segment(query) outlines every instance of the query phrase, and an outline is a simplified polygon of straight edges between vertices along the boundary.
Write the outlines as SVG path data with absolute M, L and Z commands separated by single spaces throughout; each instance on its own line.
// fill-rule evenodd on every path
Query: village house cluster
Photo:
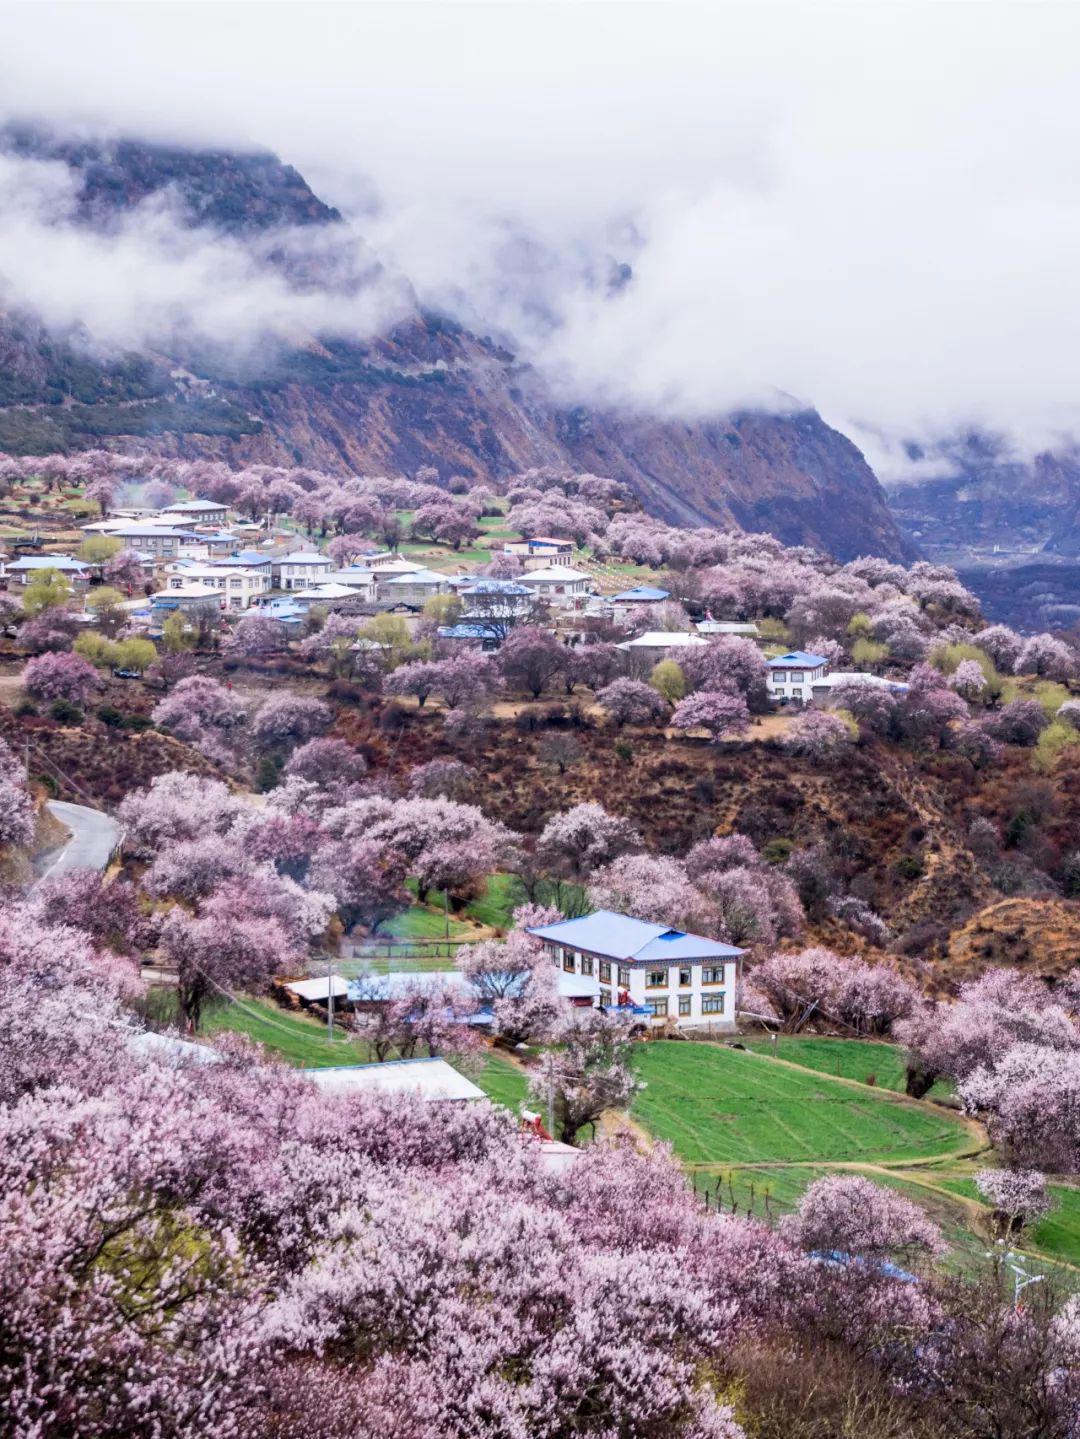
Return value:
M 144 580 L 142 591 L 128 584 L 129 623 L 155 637 L 168 616 L 179 613 L 191 621 L 229 619 L 254 611 L 280 622 L 288 633 L 301 634 L 312 610 L 369 616 L 387 612 L 418 618 L 432 599 L 449 595 L 459 602 L 455 619 L 438 630 L 442 641 L 494 652 L 517 623 L 541 623 L 572 640 L 578 622 L 599 617 L 630 625 L 631 636 L 618 644 L 628 676 L 645 679 L 661 660 L 682 661 L 722 635 L 764 642 L 756 622 L 710 615 L 674 628 L 669 618 L 682 609 L 665 588 L 644 583 L 620 589 L 618 573 L 589 559 L 570 538 L 548 535 L 505 541 L 501 551 L 521 568 L 513 579 L 498 579 L 423 553 L 389 549 L 366 554 L 343 566 L 295 530 L 239 518 L 224 504 L 195 497 L 154 512 L 139 506 L 119 507 L 106 518 L 85 524 L 84 534 L 110 537 L 136 558 Z M 773 655 L 766 649 L 768 695 L 777 708 L 828 707 L 837 689 L 859 683 L 900 690 L 906 686 L 863 671 L 830 671 L 829 658 L 802 649 Z M 18 553 L 0 565 L 0 580 L 16 592 L 45 570 L 57 570 L 69 583 L 76 601 L 86 594 L 95 577 L 95 566 L 73 554 Z

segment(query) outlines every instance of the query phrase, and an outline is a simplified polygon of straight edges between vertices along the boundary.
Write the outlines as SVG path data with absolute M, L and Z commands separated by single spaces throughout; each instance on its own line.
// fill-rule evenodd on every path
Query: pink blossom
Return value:
M 850 745 L 852 737 L 848 727 L 840 717 L 824 711 L 810 710 L 795 717 L 789 730 L 782 738 L 783 747 L 790 753 L 808 758 L 816 763 L 833 762 L 840 758 Z
M 656 721 L 668 713 L 668 706 L 658 691 L 649 684 L 632 678 L 623 677 L 614 680 L 599 690 L 596 696 L 597 702 L 612 718 L 619 728 L 626 724 L 644 724 Z
M 252 738 L 257 745 L 265 749 L 284 747 L 303 743 L 322 733 L 330 724 L 332 717 L 329 706 L 314 697 L 284 691 L 266 700 L 256 712 L 251 724 Z
M 794 1214 L 784 1221 L 784 1233 L 804 1249 L 830 1254 L 835 1252 L 872 1259 L 903 1257 L 909 1262 L 918 1254 L 939 1254 L 946 1248 L 940 1232 L 917 1205 L 901 1195 L 856 1175 L 843 1175 L 816 1179 L 806 1190 Z
M 537 856 L 552 872 L 580 880 L 587 878 L 594 870 L 641 846 L 640 836 L 631 823 L 623 817 L 609 814 L 602 806 L 593 802 L 585 802 L 556 815 L 544 826 L 537 843 Z
M 1055 1202 L 1047 1187 L 1045 1175 L 1037 1170 L 1011 1169 L 982 1169 L 975 1174 L 975 1184 L 980 1194 L 994 1209 L 1002 1221 L 1006 1234 L 1013 1233 L 1027 1225 L 1034 1225 L 1055 1207 Z
M 712 743 L 719 743 L 724 737 L 743 733 L 749 726 L 749 712 L 742 696 L 730 690 L 700 690 L 679 702 L 670 721 L 672 728 L 684 730 L 705 729 Z
M 29 660 L 22 673 L 22 682 L 28 693 L 37 699 L 48 701 L 64 700 L 77 704 L 85 704 L 93 692 L 100 687 L 101 680 L 94 666 L 81 656 L 71 653 L 48 651 Z

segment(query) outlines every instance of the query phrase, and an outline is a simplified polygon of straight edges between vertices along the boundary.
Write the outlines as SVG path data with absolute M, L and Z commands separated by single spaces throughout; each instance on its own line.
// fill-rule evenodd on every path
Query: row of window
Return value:
M 702 985 L 724 984 L 725 980 L 724 965 L 702 967 Z M 665 968 L 646 972 L 646 988 L 668 988 L 669 974 Z M 691 966 L 683 966 L 678 969 L 678 987 L 689 988 L 693 983 L 693 972 Z M 575 952 L 568 950 L 560 950 L 563 970 L 569 973 L 575 972 Z M 605 960 L 599 960 L 599 977 L 601 982 L 610 984 L 612 977 L 612 964 Z M 631 981 L 631 970 L 625 966 L 618 966 L 617 981 L 622 988 L 629 988 Z M 587 955 L 581 955 L 580 960 L 582 975 L 594 975 L 594 959 Z
M 722 994 L 702 996 L 701 1011 L 703 1015 L 724 1015 L 726 995 Z M 654 1017 L 666 1018 L 669 1014 L 669 998 L 653 999 L 646 1002 L 646 1007 Z M 678 1013 L 679 1017 L 689 1017 L 692 1012 L 692 996 L 680 994 L 677 998 Z
M 725 982 L 724 966 L 703 966 L 701 981 L 703 985 L 721 984 Z M 667 970 L 647 971 L 646 988 L 666 988 L 669 982 Z M 690 987 L 693 981 L 691 967 L 680 967 L 678 974 L 678 987 Z

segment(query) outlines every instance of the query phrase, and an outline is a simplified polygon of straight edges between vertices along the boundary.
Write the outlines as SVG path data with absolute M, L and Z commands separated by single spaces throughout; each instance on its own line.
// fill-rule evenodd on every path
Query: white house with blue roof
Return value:
M 655 586 L 639 585 L 611 596 L 610 604 L 615 605 L 632 607 L 645 604 L 659 604 L 666 601 L 671 597 L 669 591 Z
M 741 957 L 745 951 L 712 939 L 603 909 L 581 917 L 532 928 L 527 931 L 542 941 L 545 951 L 562 973 L 581 975 L 598 980 L 602 1008 L 634 1008 L 657 1027 L 671 1022 L 684 1027 L 711 1027 L 734 1029 Z
M 34 555 L 21 557 L 6 564 L 3 568 L 4 576 L 25 587 L 44 571 L 55 571 L 65 577 L 73 586 L 82 587 L 89 583 L 91 566 L 69 555 Z
M 793 702 L 806 703 L 811 700 L 813 686 L 824 678 L 829 664 L 825 657 L 806 651 L 792 651 L 767 661 L 768 671 L 767 687 L 770 697 L 781 703 Z

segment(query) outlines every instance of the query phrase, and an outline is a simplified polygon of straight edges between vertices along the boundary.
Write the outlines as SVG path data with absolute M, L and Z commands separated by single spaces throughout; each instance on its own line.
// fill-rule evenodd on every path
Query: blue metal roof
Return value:
M 653 961 L 665 963 L 677 963 L 687 959 L 732 958 L 741 955 L 743 950 L 708 938 L 605 910 L 598 910 L 588 915 L 545 926 L 531 927 L 528 932 L 542 939 L 623 961 Z
M 638 586 L 612 596 L 613 601 L 637 602 L 646 601 L 660 601 L 668 599 L 670 595 L 668 591 L 659 588 L 648 586 Z
M 827 664 L 827 658 L 809 652 L 799 651 L 793 651 L 766 661 L 769 667 L 782 668 L 800 667 L 805 668 L 813 668 Z
M 459 623 L 452 626 L 445 626 L 438 629 L 439 637 L 445 639 L 475 639 L 482 640 L 490 637 L 490 632 L 488 627 L 482 624 Z
M 218 558 L 210 561 L 211 565 L 222 567 L 249 567 L 269 565 L 272 563 L 270 556 L 253 551 L 241 551 L 228 556 Z
M 70 556 L 64 555 L 54 555 L 50 556 L 26 556 L 7 564 L 7 570 L 39 570 L 54 569 L 58 571 L 84 571 L 89 569 L 89 565 Z
M 458 591 L 463 595 L 480 594 L 495 594 L 513 596 L 525 596 L 532 597 L 532 591 L 526 587 L 514 581 L 487 579 L 481 579 Z

